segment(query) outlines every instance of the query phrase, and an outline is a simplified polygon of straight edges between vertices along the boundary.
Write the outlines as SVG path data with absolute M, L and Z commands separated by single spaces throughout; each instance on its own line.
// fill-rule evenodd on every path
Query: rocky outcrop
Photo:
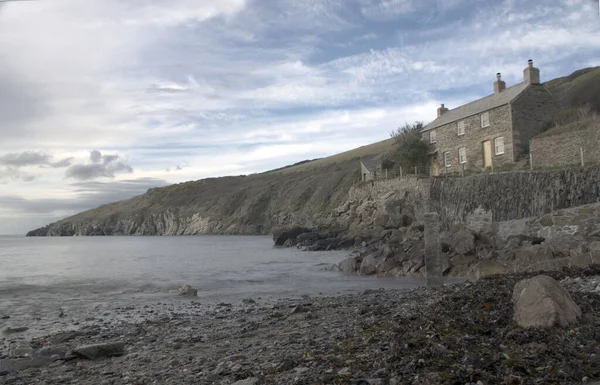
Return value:
M 580 309 L 572 299 L 568 291 L 564 288 L 556 280 L 547 276 L 542 275 L 520 281 L 516 284 L 513 291 L 514 313 L 514 319 L 517 324 L 524 328 L 533 327 L 548 328 L 557 325 L 557 326 L 566 327 L 577 322 L 582 314 Z
M 198 295 L 197 289 L 196 289 L 189 285 L 184 285 L 178 289 L 179 293 L 179 295 L 189 297 L 197 297 Z

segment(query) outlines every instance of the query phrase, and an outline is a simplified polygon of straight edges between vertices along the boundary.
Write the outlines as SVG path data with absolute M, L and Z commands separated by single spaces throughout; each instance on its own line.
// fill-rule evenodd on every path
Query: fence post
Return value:
M 532 155 L 531 151 L 529 155 L 530 166 L 530 170 L 533 170 Z
M 402 166 L 400 166 L 400 171 L 399 169 L 400 173 L 400 178 L 404 177 L 403 176 L 403 173 Z
M 417 175 L 417 166 L 415 166 L 415 178 Z
M 461 176 L 464 177 L 464 169 L 465 165 L 466 164 L 462 163 L 461 168 Z
M 580 147 L 580 152 L 581 162 L 581 166 L 584 167 L 584 156 L 583 149 L 584 148 Z

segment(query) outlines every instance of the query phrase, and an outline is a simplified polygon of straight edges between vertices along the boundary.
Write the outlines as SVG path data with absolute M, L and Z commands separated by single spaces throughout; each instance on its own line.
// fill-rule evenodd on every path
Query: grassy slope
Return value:
M 102 206 L 60 221 L 56 224 L 96 222 L 109 225 L 121 218 L 131 218 L 142 219 L 150 215 L 170 210 L 183 217 L 196 213 L 205 216 L 222 218 L 225 229 L 241 225 L 249 225 L 248 231 L 266 231 L 273 225 L 292 223 L 310 223 L 314 216 L 329 211 L 343 202 L 349 189 L 359 178 L 358 158 L 387 153 L 393 149 L 393 141 L 389 139 L 329 157 L 249 176 L 214 178 L 188 182 L 152 190 L 142 196 Z M 544 84 L 568 107 L 577 107 L 588 102 L 600 112 L 600 66 L 577 71 L 568 76 L 552 80 Z

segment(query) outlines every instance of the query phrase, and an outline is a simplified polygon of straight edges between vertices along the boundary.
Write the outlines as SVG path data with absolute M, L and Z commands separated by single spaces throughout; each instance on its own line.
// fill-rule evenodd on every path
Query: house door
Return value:
M 488 140 L 483 142 L 484 163 L 484 167 L 487 168 L 492 166 L 492 149 L 491 142 L 492 141 Z
M 437 163 L 435 159 L 435 157 L 431 157 L 431 176 L 439 176 L 439 168 Z

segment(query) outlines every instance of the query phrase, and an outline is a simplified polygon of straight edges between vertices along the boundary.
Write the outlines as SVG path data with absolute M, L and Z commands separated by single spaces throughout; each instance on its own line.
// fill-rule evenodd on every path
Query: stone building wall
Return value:
M 511 115 L 509 105 L 505 105 L 490 110 L 490 126 L 481 128 L 480 114 L 473 115 L 464 119 L 465 123 L 465 134 L 459 136 L 456 121 L 436 128 L 430 131 L 436 131 L 437 142 L 431 146 L 437 149 L 437 160 L 440 174 L 460 172 L 462 166 L 459 162 L 459 148 L 466 147 L 466 159 L 465 170 L 472 169 L 479 169 L 484 168 L 483 142 L 489 139 L 492 143 L 492 160 L 494 164 L 499 166 L 513 162 L 511 124 Z M 504 137 L 504 154 L 494 155 L 494 139 L 498 137 Z M 451 167 L 444 168 L 444 152 L 448 152 L 450 156 Z M 422 134 L 424 140 L 429 141 L 430 130 Z
M 531 139 L 530 150 L 532 155 L 534 167 L 552 167 L 574 165 L 579 165 L 581 162 L 581 149 L 583 149 L 584 159 L 584 164 L 595 164 L 600 163 L 600 120 L 596 120 L 575 129 L 560 133 L 554 134 L 550 132 Z
M 491 212 L 492 221 L 505 221 L 545 215 L 556 210 L 600 202 L 600 168 L 596 167 L 583 168 L 552 171 L 512 172 L 480 175 L 461 178 L 433 178 L 430 187 L 430 210 L 440 212 L 440 217 L 445 226 L 457 222 L 467 223 L 468 217 L 479 211 Z
M 541 85 L 532 84 L 520 95 L 511 103 L 511 109 L 513 129 L 513 155 L 515 161 L 526 154 L 531 138 L 540 133 L 548 122 L 553 121 L 556 115 L 561 108 L 560 102 L 549 92 L 545 86 Z

